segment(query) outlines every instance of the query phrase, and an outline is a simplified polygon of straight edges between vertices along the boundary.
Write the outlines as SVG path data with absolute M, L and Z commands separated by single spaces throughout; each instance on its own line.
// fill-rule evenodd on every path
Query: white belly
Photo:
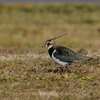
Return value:
M 57 63 L 63 66 L 67 65 L 69 63 L 61 61 L 53 56 L 53 55 L 56 51 L 55 49 L 52 55 L 52 59 Z

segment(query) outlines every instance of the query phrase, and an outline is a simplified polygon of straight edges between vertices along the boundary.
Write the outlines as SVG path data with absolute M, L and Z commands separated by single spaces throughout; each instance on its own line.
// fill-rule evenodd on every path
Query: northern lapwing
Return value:
M 68 68 L 69 70 L 68 65 L 70 65 L 76 61 L 84 61 L 89 59 L 91 58 L 85 55 L 80 54 L 82 53 L 78 53 L 69 48 L 67 48 L 63 46 L 57 46 L 54 41 L 54 39 L 58 38 L 59 37 L 61 36 L 58 36 L 58 37 L 47 40 L 45 43 L 46 48 L 47 47 L 49 55 L 56 63 L 64 67 L 59 67 L 63 69 L 64 68 L 65 69 L 66 68 L 69 72 Z

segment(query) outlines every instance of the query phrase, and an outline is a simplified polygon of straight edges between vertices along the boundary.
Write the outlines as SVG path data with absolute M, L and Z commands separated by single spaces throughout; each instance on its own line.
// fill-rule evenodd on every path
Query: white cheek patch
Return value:
M 61 61 L 55 57 L 54 56 L 53 54 L 57 51 L 55 49 L 54 52 L 52 54 L 52 59 L 57 63 L 63 66 L 68 65 L 68 63 L 66 62 Z
M 53 45 L 49 45 L 47 48 L 49 49 L 53 47 Z

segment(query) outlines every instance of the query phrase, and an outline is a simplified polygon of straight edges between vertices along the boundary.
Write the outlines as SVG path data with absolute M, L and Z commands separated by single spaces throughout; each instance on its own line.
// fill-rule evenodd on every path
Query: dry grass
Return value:
M 32 100 L 33 100 L 34 97 L 37 100 L 43 99 L 48 100 L 52 99 L 55 100 L 60 100 L 60 99 L 64 100 L 68 99 L 69 100 L 74 100 L 75 97 L 78 100 L 85 100 L 85 99 L 89 100 L 93 99 L 94 100 L 99 100 L 100 96 L 100 91 L 99 93 L 100 88 L 99 81 L 100 69 L 100 65 L 98 64 L 88 64 L 90 63 L 79 65 L 81 64 L 75 65 L 73 65 L 70 67 L 72 72 L 70 73 L 68 73 L 66 72 L 61 75 L 59 72 L 55 73 L 52 71 L 58 66 L 56 65 L 49 60 L 51 59 L 45 59 L 38 56 L 37 58 L 27 57 L 26 55 L 26 59 L 17 59 L 17 58 L 13 60 L 1 60 L 0 63 L 0 98 L 8 100 Z

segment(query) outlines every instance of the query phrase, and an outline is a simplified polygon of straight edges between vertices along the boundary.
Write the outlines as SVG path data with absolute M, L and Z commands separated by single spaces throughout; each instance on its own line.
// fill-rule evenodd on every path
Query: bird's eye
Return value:
M 49 44 L 51 43 L 47 43 L 47 46 L 51 45 Z

